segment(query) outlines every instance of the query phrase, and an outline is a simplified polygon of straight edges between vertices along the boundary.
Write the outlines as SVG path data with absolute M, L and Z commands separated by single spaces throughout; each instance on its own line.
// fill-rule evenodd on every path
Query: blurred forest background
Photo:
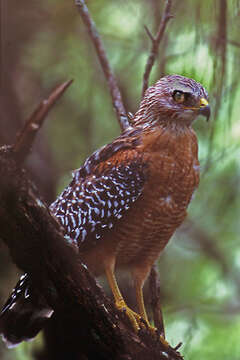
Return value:
M 240 43 L 239 39 L 240 21 L 240 0 L 234 0 L 174 0 L 171 13 L 175 16 L 169 23 L 160 47 L 159 56 L 151 75 L 151 84 L 163 75 L 176 73 L 197 79 L 208 89 L 212 111 L 211 120 L 208 124 L 200 118 L 194 124 L 199 140 L 201 171 L 200 186 L 190 206 L 188 219 L 175 235 L 160 258 L 159 265 L 163 308 L 167 339 L 173 345 L 183 341 L 182 352 L 186 359 L 197 360 L 203 359 L 240 360 L 240 200 Z M 120 131 L 113 109 L 107 85 L 91 42 L 73 1 L 46 0 L 38 1 L 1 0 L 1 101 L 0 144 L 13 143 L 18 129 L 40 101 L 49 94 L 52 87 L 72 77 L 75 81 L 51 112 L 37 140 L 27 165 L 47 202 L 51 203 L 71 178 L 71 170 L 79 167 L 87 156 L 98 147 L 111 141 Z M 112 66 L 116 74 L 127 110 L 135 113 L 140 100 L 143 73 L 151 43 L 144 29 L 145 24 L 154 34 L 160 22 L 164 0 L 92 0 L 87 3 L 103 39 Z M 0 303 L 3 304 L 21 272 L 12 265 L 7 249 L 0 243 Z M 23 344 L 9 351 L 0 342 L 0 360 L 32 360 L 32 352 L 41 345 L 41 336 L 32 343 Z

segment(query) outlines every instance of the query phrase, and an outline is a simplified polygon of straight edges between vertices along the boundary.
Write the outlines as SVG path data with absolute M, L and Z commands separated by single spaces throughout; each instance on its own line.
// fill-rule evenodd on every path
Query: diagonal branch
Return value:
M 218 6 L 218 25 L 216 31 L 216 44 L 215 51 L 217 55 L 214 59 L 214 62 L 213 69 L 214 67 L 213 82 L 215 85 L 215 92 L 214 96 L 215 100 L 214 112 L 212 116 L 214 120 L 212 123 L 211 130 L 209 138 L 208 153 L 207 162 L 205 167 L 204 172 L 208 171 L 211 163 L 212 154 L 214 145 L 214 140 L 216 136 L 216 126 L 222 103 L 222 97 L 225 84 L 226 74 L 226 69 L 228 57 L 227 54 L 227 45 L 228 23 L 227 18 L 228 8 L 228 4 L 227 0 L 221 0 L 217 2 Z
M 56 87 L 51 93 L 48 98 L 42 101 L 35 110 L 26 122 L 23 128 L 17 136 L 15 143 L 13 146 L 13 151 L 15 154 L 15 158 L 21 163 L 24 161 L 30 150 L 32 146 L 36 136 L 44 121 L 48 113 L 54 105 L 58 99 L 62 96 L 65 91 L 71 84 L 74 80 L 69 80 Z
M 110 92 L 112 99 L 113 106 L 116 112 L 117 118 L 120 126 L 122 130 L 126 129 L 129 125 L 127 114 L 124 106 L 122 98 L 115 76 L 108 60 L 104 46 L 98 31 L 86 5 L 84 0 L 74 0 L 77 7 L 90 36 L 92 42 L 93 42 L 96 52 L 109 87 Z
M 143 97 L 145 92 L 148 87 L 150 73 L 157 57 L 160 43 L 163 37 L 167 24 L 172 17 L 173 17 L 170 13 L 171 8 L 172 4 L 172 0 L 166 0 L 166 4 L 158 30 L 156 36 L 154 37 L 146 26 L 145 27 L 147 33 L 152 43 L 150 54 L 149 54 L 143 77 L 142 96 Z
M 156 264 L 152 267 L 149 279 L 149 283 L 151 299 L 151 305 L 153 314 L 154 324 L 155 326 L 158 330 L 161 336 L 165 337 L 165 333 L 164 322 L 161 308 L 160 289 L 160 283 Z

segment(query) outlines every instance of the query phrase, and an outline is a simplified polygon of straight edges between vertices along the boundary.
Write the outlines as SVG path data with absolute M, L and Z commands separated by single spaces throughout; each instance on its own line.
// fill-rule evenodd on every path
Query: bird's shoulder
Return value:
M 82 167 L 74 172 L 72 181 L 51 206 L 51 210 L 58 219 L 65 230 L 65 236 L 73 243 L 79 246 L 84 243 L 93 244 L 105 235 L 131 207 L 141 194 L 147 177 L 147 165 L 143 158 L 137 149 L 140 141 L 140 132 L 135 130 L 130 130 L 117 138 L 116 140 L 97 151 L 86 160 Z
M 134 157 L 134 151 L 138 146 L 141 142 L 142 130 L 130 127 L 119 136 L 115 140 L 108 144 L 103 146 L 97 150 L 90 156 L 86 160 L 82 166 L 79 169 L 75 170 L 75 176 L 82 180 L 87 177 L 106 168 L 106 165 L 114 167 L 115 162 L 118 159 L 124 158 L 126 161 L 127 157 L 129 158 Z

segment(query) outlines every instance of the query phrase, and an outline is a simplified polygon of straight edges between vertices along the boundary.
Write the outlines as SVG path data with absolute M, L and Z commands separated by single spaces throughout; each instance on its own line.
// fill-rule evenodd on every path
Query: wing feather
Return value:
M 125 160 L 118 161 L 115 155 L 115 161 L 110 157 L 108 162 L 101 162 L 90 170 L 82 176 L 84 171 L 82 167 L 73 174 L 73 179 L 71 183 L 62 193 L 52 205 L 50 208 L 65 230 L 65 236 L 68 241 L 80 247 L 84 244 L 84 246 L 93 245 L 97 243 L 107 232 L 114 227 L 122 217 L 130 208 L 133 203 L 138 199 L 142 192 L 147 174 L 146 164 L 134 152 L 135 156 L 127 156 L 124 149 L 121 158 Z M 131 151 L 126 153 L 131 154 Z

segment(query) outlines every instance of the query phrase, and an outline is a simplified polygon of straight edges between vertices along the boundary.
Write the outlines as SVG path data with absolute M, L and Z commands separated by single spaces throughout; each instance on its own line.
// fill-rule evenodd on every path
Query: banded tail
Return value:
M 32 283 L 28 274 L 21 275 L 21 277 L 16 286 L 13 290 L 11 295 L 5 304 L 0 314 L 0 334 L 6 344 L 9 348 L 16 346 L 23 341 L 28 341 L 34 338 L 43 327 L 48 318 L 52 315 L 53 311 L 46 304 L 40 294 L 36 294 L 32 290 Z

